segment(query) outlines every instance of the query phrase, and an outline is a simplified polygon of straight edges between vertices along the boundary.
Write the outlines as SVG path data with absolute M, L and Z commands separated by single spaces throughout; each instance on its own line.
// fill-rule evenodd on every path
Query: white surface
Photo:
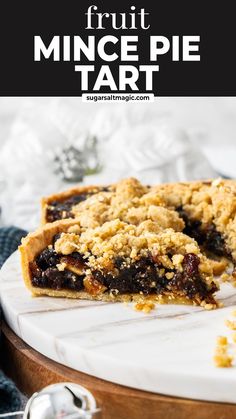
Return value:
M 214 366 L 212 360 L 216 336 L 226 332 L 224 324 L 225 319 L 229 318 L 232 306 L 236 304 L 236 290 L 226 284 L 219 297 L 225 303 L 225 308 L 211 311 L 206 311 L 199 307 L 166 305 L 159 306 L 148 315 L 134 311 L 130 305 L 126 306 L 121 303 L 105 303 L 46 298 L 32 298 L 23 284 L 19 267 L 18 255 L 16 252 L 6 263 L 0 273 L 1 304 L 6 320 L 15 333 L 36 350 L 62 364 L 103 379 L 136 388 L 169 395 L 206 400 L 236 403 L 236 377 L 235 368 L 221 369 Z

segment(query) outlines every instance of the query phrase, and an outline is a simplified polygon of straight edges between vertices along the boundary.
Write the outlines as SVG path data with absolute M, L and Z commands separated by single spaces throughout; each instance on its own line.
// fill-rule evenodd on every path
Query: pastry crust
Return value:
M 69 227 L 74 225 L 77 222 L 74 220 L 65 220 L 61 221 L 57 221 L 53 223 L 47 224 L 43 227 L 37 229 L 35 232 L 29 233 L 26 237 L 22 239 L 22 243 L 19 247 L 20 254 L 21 258 L 21 265 L 24 281 L 27 288 L 35 295 L 43 295 L 42 290 L 36 288 L 32 286 L 31 279 L 30 264 L 40 252 L 48 246 L 51 242 L 54 235 L 62 231 L 66 232 Z M 45 293 L 49 294 L 53 291 L 50 289 L 45 289 Z

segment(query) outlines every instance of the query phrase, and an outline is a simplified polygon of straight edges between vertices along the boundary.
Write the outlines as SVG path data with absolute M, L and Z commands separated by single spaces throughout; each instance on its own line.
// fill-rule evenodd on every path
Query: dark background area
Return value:
M 139 63 L 128 62 L 129 65 L 152 64 L 159 64 L 160 68 L 159 73 L 154 73 L 154 93 L 158 96 L 236 96 L 236 90 L 235 27 L 234 3 L 228 0 L 223 2 L 189 1 L 144 1 L 134 0 L 114 2 L 97 0 L 85 1 L 78 0 L 62 1 L 25 1 L 15 2 L 11 0 L 1 2 L 0 11 L 0 49 L 1 53 L 0 74 L 0 96 L 80 96 L 80 74 L 74 71 L 74 62 L 55 62 L 51 59 L 38 62 L 34 62 L 34 50 L 33 43 L 34 35 L 40 35 L 45 43 L 50 41 L 54 35 L 79 35 L 85 39 L 89 35 L 95 35 L 100 38 L 105 35 L 110 34 L 117 36 L 126 35 L 139 35 Z M 201 39 L 200 46 L 201 62 L 171 62 L 171 53 L 161 56 L 158 62 L 148 63 L 149 49 L 149 35 L 161 35 L 169 37 L 173 35 L 200 35 Z M 129 12 L 132 5 L 136 6 L 136 11 L 144 7 L 146 12 L 150 13 L 150 20 L 151 28 L 147 30 L 115 30 L 108 27 L 106 30 L 85 30 L 86 22 L 85 13 L 89 5 L 98 5 L 98 12 Z M 95 64 L 99 69 L 101 64 L 109 64 L 116 80 L 118 80 L 118 65 L 126 63 L 117 61 L 110 63 L 102 62 L 98 57 Z M 140 92 L 145 92 L 144 76 L 140 77 Z M 94 64 L 87 61 L 84 56 L 84 60 L 77 64 Z M 93 86 L 98 71 L 91 78 Z M 109 92 L 105 87 L 101 92 Z

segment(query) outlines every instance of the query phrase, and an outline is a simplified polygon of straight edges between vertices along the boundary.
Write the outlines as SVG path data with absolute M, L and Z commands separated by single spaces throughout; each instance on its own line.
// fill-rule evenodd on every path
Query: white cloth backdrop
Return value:
M 72 185 L 62 181 L 52 170 L 53 157 L 63 148 L 72 144 L 80 150 L 89 134 L 97 137 L 99 158 L 102 168 L 99 174 L 84 177 L 84 183 L 109 183 L 122 177 L 135 176 L 145 183 L 154 183 L 166 181 L 188 180 L 216 176 L 220 173 L 236 177 L 234 166 L 236 143 L 236 99 L 226 98 L 160 98 L 153 104 L 114 104 L 106 105 L 81 103 L 79 98 L 5 98 L 0 100 L 0 205 L 2 209 L 1 224 L 13 224 L 28 229 L 34 229 L 39 223 L 39 201 L 41 196 L 67 188 Z

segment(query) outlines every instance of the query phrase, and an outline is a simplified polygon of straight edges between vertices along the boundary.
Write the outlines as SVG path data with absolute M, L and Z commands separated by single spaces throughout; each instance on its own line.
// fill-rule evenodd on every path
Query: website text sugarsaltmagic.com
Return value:
M 113 102 L 128 102 L 132 101 L 143 102 L 143 101 L 150 102 L 154 102 L 154 95 L 152 94 L 87 94 L 87 93 L 82 95 L 82 101 L 85 102 L 99 102 L 103 101 L 108 102 L 106 101 Z

